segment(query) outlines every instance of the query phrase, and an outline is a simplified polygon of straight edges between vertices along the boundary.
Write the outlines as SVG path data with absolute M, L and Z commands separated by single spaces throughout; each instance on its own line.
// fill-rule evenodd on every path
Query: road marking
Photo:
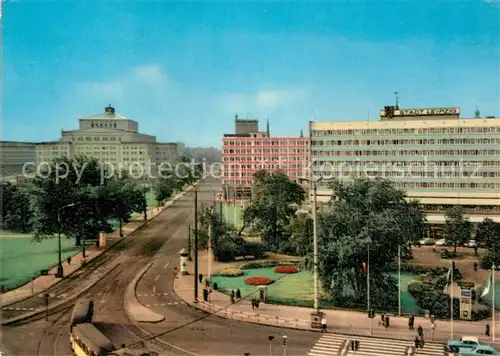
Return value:
M 177 305 L 178 303 L 179 302 L 174 302 L 174 305 Z
M 165 270 L 169 265 L 170 262 L 167 262 L 164 267 Z
M 164 296 L 168 295 L 168 293 L 163 293 Z
M 156 282 L 160 277 L 160 274 L 158 274 L 155 279 Z
M 153 288 L 153 294 L 156 294 L 156 289 L 154 285 Z
M 150 304 L 147 304 L 146 307 L 150 307 Z

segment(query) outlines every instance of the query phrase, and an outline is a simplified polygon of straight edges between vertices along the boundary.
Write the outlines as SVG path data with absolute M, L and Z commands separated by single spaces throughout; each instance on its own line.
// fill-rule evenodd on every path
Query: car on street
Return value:
M 435 242 L 435 240 L 431 238 L 423 238 L 418 241 L 420 245 L 425 245 L 423 246 L 429 245 L 433 245 Z
M 469 352 L 474 349 L 481 345 L 480 344 L 478 337 L 469 336 L 465 336 L 458 340 L 451 340 L 447 342 L 446 346 L 447 352 L 457 353 L 462 354 L 462 352 Z
M 446 240 L 444 239 L 440 239 L 436 241 L 435 242 L 435 246 L 439 246 L 439 247 L 447 245 L 446 244 Z
M 459 355 L 462 356 L 468 356 L 485 355 L 489 355 L 500 356 L 500 352 L 498 351 L 496 347 L 489 345 L 479 345 L 472 349 L 464 352 L 460 352 Z
M 479 246 L 478 245 L 476 241 L 475 240 L 471 240 L 464 244 L 464 247 L 474 248 Z

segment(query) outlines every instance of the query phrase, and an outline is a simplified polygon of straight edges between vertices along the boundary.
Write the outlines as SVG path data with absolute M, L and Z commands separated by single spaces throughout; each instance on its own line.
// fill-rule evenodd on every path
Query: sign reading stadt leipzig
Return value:
M 456 108 L 433 108 L 411 109 L 404 109 L 394 110 L 394 116 L 427 116 L 450 115 L 460 115 L 460 108 L 454 107 Z

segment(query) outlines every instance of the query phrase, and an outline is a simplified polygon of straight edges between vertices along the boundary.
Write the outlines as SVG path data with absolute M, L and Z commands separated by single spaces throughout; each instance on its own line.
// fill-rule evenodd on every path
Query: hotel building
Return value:
M 410 198 L 419 199 L 428 214 L 428 221 L 432 224 L 443 224 L 446 209 L 454 205 L 462 205 L 472 222 L 481 222 L 486 216 L 500 222 L 500 118 L 490 117 L 481 117 L 477 111 L 475 118 L 465 119 L 460 118 L 460 108 L 410 109 L 402 109 L 392 106 L 386 106 L 380 113 L 380 121 L 310 122 L 310 128 L 312 172 L 316 176 L 326 176 L 341 179 L 352 177 L 379 177 L 391 179 L 398 188 L 404 189 Z M 318 190 L 318 199 L 325 201 L 330 199 L 332 192 L 325 183 Z
M 268 122 L 266 132 L 258 132 L 258 120 L 240 120 L 236 115 L 235 122 L 235 134 L 224 134 L 222 141 L 222 157 L 223 173 L 222 184 L 224 199 L 247 199 L 251 197 L 253 176 L 258 170 L 282 171 L 292 180 L 299 182 L 299 177 L 303 177 L 308 161 L 308 155 L 309 137 L 270 137 Z
M 138 122 L 129 119 L 116 113 L 114 108 L 110 106 L 105 108 L 104 113 L 79 119 L 79 129 L 70 131 L 62 131 L 61 138 L 57 141 L 40 143 L 36 145 L 36 159 L 38 164 L 51 161 L 57 157 L 65 156 L 70 158 L 80 155 L 92 157 L 111 165 L 125 169 L 133 174 L 141 175 L 141 170 L 150 169 L 154 175 L 157 167 L 164 162 L 173 162 L 178 158 L 177 143 L 159 143 L 154 136 L 139 133 L 139 127 Z

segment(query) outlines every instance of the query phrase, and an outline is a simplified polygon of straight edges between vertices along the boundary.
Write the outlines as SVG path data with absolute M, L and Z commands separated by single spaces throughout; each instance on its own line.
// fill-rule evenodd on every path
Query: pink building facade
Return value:
M 284 172 L 290 179 L 299 183 L 299 178 L 308 176 L 309 160 L 309 137 L 267 137 L 266 133 L 255 133 L 233 134 L 224 135 L 222 145 L 222 164 L 223 168 L 222 185 L 222 199 L 232 201 L 237 200 L 250 199 L 252 192 L 252 184 L 253 176 L 258 170 L 277 171 Z

